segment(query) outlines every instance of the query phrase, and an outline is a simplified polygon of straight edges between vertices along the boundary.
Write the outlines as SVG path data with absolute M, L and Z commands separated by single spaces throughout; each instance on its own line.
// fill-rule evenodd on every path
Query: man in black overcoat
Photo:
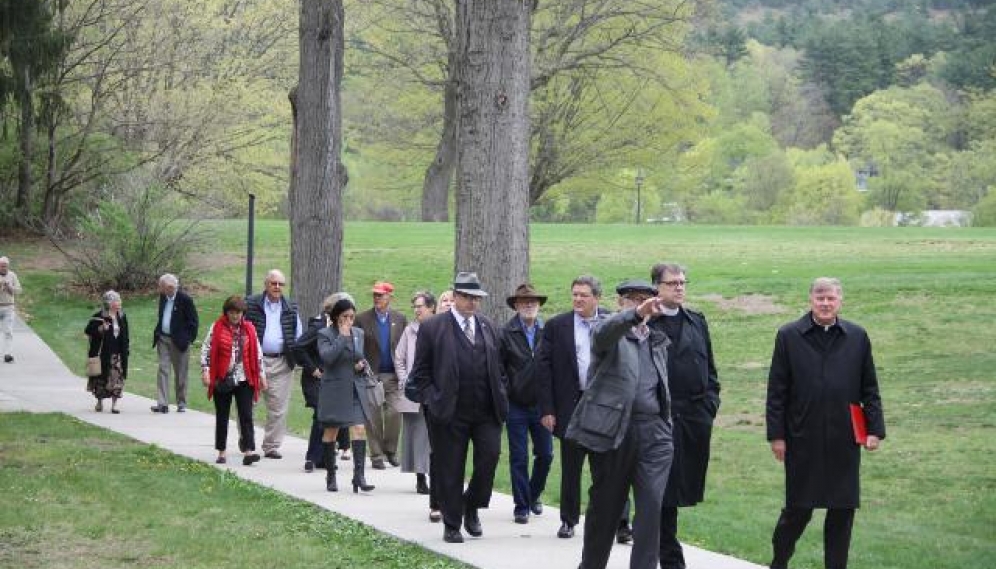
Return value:
M 686 567 L 681 544 L 677 538 L 678 508 L 692 506 L 703 501 L 706 475 L 710 456 L 710 445 L 713 422 L 720 404 L 720 390 L 707 321 L 703 314 L 683 306 L 688 282 L 684 268 L 675 263 L 659 263 L 652 268 L 651 278 L 657 289 L 657 296 L 663 305 L 664 314 L 650 319 L 650 329 L 665 333 L 671 341 L 667 356 L 668 383 L 671 399 L 674 453 L 661 513 L 660 540 L 660 569 L 682 569 Z
M 444 541 L 462 544 L 461 523 L 471 536 L 480 537 L 483 533 L 477 509 L 488 507 L 500 452 L 502 424 L 508 413 L 507 385 L 499 352 L 499 331 L 489 319 L 479 313 L 481 299 L 488 295 L 482 288 L 476 273 L 462 272 L 456 276 L 454 284 L 454 304 L 450 311 L 438 314 L 421 323 L 417 339 L 415 357 L 406 389 L 425 409 L 432 447 L 432 458 L 436 473 L 433 485 L 438 485 L 444 525 Z M 465 491 L 463 485 L 468 448 L 472 440 L 474 448 L 472 474 Z
M 876 450 L 885 435 L 885 424 L 870 340 L 865 330 L 856 324 L 839 318 L 843 295 L 840 280 L 820 276 L 810 286 L 810 312 L 798 320 L 784 325 L 777 333 L 769 375 L 766 411 L 767 435 L 774 457 L 785 464 L 786 500 L 772 537 L 773 551 L 772 569 L 785 569 L 816 507 L 828 509 L 824 524 L 825 568 L 846 569 L 855 509 L 859 507 L 859 472 L 862 446 L 871 451 Z M 853 403 L 861 406 L 858 415 L 866 423 L 867 439 L 863 445 L 857 443 L 850 408 Z

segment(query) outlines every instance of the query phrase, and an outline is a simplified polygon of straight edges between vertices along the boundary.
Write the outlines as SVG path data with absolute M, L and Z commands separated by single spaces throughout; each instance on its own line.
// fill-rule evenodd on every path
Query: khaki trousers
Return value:
M 266 372 L 267 390 L 263 392 L 267 413 L 262 450 L 265 453 L 279 448 L 286 434 L 287 415 L 289 404 L 293 371 L 285 357 L 263 357 Z

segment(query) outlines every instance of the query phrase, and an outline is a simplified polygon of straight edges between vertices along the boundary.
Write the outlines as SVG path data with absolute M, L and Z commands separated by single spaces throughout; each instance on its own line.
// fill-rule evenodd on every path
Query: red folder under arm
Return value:
M 855 442 L 860 445 L 865 445 L 867 441 L 867 427 L 865 418 L 862 407 L 858 404 L 851 403 L 850 406 L 850 412 Z

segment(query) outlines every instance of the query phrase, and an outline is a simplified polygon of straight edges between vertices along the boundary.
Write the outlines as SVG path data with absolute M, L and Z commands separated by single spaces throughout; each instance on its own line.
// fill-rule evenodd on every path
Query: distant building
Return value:
M 907 213 L 895 213 L 895 225 L 902 226 L 941 227 L 966 227 L 971 226 L 972 215 L 970 211 L 964 210 L 926 210 L 921 212 Z

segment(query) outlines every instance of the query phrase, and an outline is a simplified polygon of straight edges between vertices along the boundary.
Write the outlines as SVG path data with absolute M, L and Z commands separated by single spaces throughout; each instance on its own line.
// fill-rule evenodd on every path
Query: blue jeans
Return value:
M 545 488 L 553 457 L 553 445 L 552 434 L 540 422 L 540 415 L 537 407 L 527 408 L 510 402 L 506 423 L 509 453 L 510 475 L 515 506 L 514 514 L 521 515 L 528 514 L 531 504 L 539 501 L 542 493 Z M 534 460 L 531 477 L 528 468 L 528 439 L 532 439 Z

